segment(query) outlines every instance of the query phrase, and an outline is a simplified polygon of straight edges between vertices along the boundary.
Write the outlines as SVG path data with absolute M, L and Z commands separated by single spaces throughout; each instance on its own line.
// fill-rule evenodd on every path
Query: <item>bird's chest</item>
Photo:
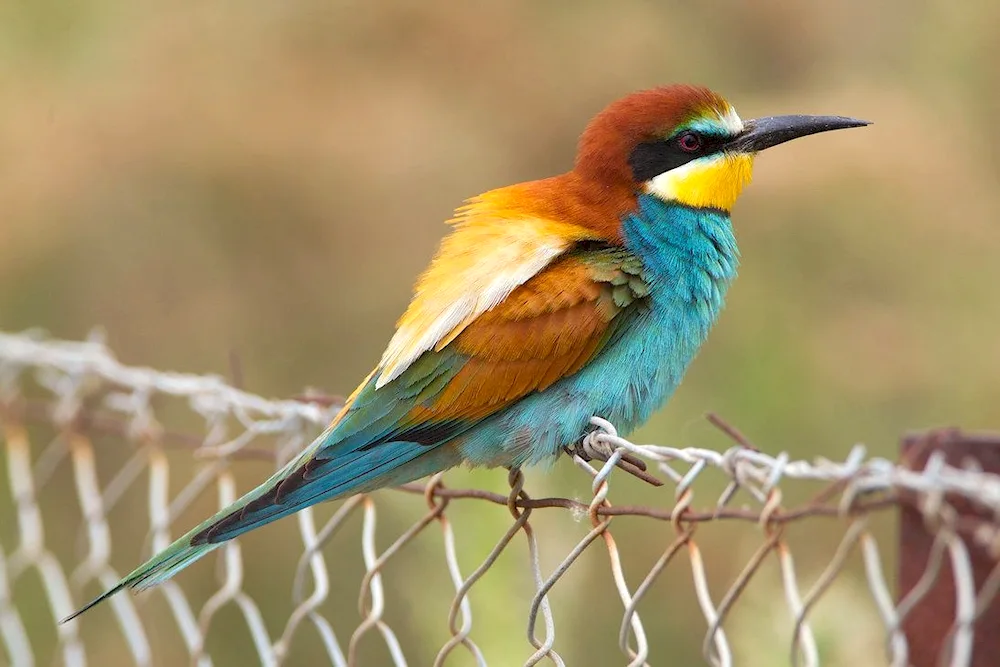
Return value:
M 723 307 L 726 289 L 737 273 L 738 251 L 728 216 L 720 212 L 667 205 L 650 196 L 641 196 L 639 210 L 623 222 L 623 234 L 627 248 L 641 259 L 650 294 L 645 306 L 609 352 L 608 370 L 627 393 L 614 411 L 627 429 L 641 423 L 666 400 L 678 385 Z
M 622 222 L 626 248 L 641 260 L 649 294 L 620 317 L 627 317 L 598 355 L 581 370 L 546 389 L 523 399 L 476 429 L 460 443 L 462 455 L 474 465 L 518 465 L 545 460 L 585 433 L 594 414 L 609 420 L 625 435 L 645 421 L 674 391 L 722 307 L 726 286 L 735 275 L 737 252 L 727 216 L 684 209 L 672 211 L 662 203 L 641 198 L 638 213 Z

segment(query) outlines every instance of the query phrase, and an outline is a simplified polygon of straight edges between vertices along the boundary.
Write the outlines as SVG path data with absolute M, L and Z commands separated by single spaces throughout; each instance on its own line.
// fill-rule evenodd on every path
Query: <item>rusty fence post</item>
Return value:
M 905 619 L 902 628 L 908 642 L 910 663 L 914 667 L 934 667 L 949 663 L 942 660 L 947 650 L 956 611 L 956 585 L 947 553 L 936 580 L 930 590 L 916 605 Z M 1000 475 L 1000 434 L 980 434 L 964 433 L 956 429 L 943 429 L 907 436 L 901 442 L 901 462 L 911 469 L 922 470 L 933 452 L 941 452 L 949 465 L 960 466 L 972 461 L 985 472 Z M 924 574 L 935 539 L 918 508 L 908 503 L 900 507 L 899 557 L 897 600 L 902 600 Z M 974 643 L 970 667 L 1000 667 L 1000 598 L 994 598 L 978 619 L 974 628 Z M 962 538 L 968 550 L 977 593 L 997 563 L 994 556 L 963 533 Z M 962 521 L 996 523 L 1000 518 L 963 499 L 948 497 L 948 501 Z

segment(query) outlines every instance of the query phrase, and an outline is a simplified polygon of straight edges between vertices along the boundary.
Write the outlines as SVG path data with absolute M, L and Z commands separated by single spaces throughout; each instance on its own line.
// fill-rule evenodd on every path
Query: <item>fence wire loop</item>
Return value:
M 1000 480 L 972 459 L 956 464 L 933 452 L 922 467 L 875 457 L 856 444 L 843 460 L 797 460 L 786 453 L 768 454 L 716 414 L 707 417 L 732 443 L 725 450 L 636 444 L 620 436 L 612 422 L 595 415 L 588 432 L 565 449 L 570 466 L 585 473 L 575 488 L 586 490 L 584 499 L 531 496 L 521 469 L 508 470 L 506 494 L 450 486 L 442 474 L 390 491 L 344 500 L 320 526 L 314 508 L 296 515 L 300 539 L 288 610 L 278 628 L 266 624 L 257 599 L 259 584 L 245 575 L 249 554 L 235 540 L 220 549 L 220 580 L 201 605 L 192 605 L 183 576 L 156 589 L 168 604 L 157 616 L 125 594 L 111 600 L 112 623 L 125 642 L 132 664 L 156 663 L 148 638 L 153 622 L 173 624 L 182 640 L 178 648 L 192 664 L 212 665 L 207 646 L 224 607 L 238 614 L 263 665 L 285 665 L 303 634 L 316 633 L 328 664 L 344 667 L 360 664 L 372 644 L 380 642 L 393 665 L 445 663 L 457 650 L 478 665 L 507 664 L 511 658 L 490 658 L 476 642 L 485 606 L 483 581 L 523 538 L 531 580 L 522 639 L 510 638 L 524 664 L 565 665 L 574 637 L 556 631 L 560 601 L 570 594 L 563 580 L 596 545 L 614 586 L 620 618 L 616 640 L 625 665 L 640 666 L 670 659 L 654 655 L 664 629 L 644 623 L 643 612 L 674 601 L 651 593 L 666 571 L 688 566 L 692 597 L 706 625 L 700 648 L 706 663 L 722 667 L 742 662 L 732 625 L 755 581 L 777 573 L 790 627 L 789 659 L 793 665 L 821 665 L 815 608 L 847 574 L 851 557 L 860 557 L 863 581 L 883 626 L 886 664 L 902 667 L 910 663 L 905 624 L 948 571 L 954 584 L 954 613 L 940 660 L 970 666 L 980 621 L 1000 594 Z M 13 542 L 0 541 L 0 661 L 32 666 L 49 656 L 71 666 L 95 664 L 98 649 L 81 630 L 89 621 L 54 624 L 95 590 L 110 587 L 121 575 L 110 566 L 164 547 L 181 529 L 177 517 L 213 488 L 220 507 L 239 495 L 234 472 L 243 459 L 264 459 L 280 466 L 318 435 L 340 408 L 343 400 L 311 390 L 289 400 L 264 399 L 213 376 L 165 372 L 120 363 L 97 332 L 83 343 L 52 340 L 32 331 L 0 335 L 0 451 L 8 477 L 0 483 L 0 517 L 16 526 Z M 450 603 L 440 626 L 447 638 L 429 655 L 416 653 L 397 632 L 401 591 L 387 589 L 384 578 L 423 534 L 440 544 Z M 916 509 L 933 542 L 918 581 L 896 602 L 884 574 L 886 561 L 870 516 L 877 511 L 900 506 Z M 828 561 L 800 576 L 788 540 L 792 524 L 813 520 L 839 521 L 840 539 Z M 742 566 L 716 573 L 701 523 L 736 521 L 755 527 L 756 542 Z M 453 510 L 459 502 L 506 510 L 506 525 L 489 538 L 494 545 L 479 563 L 470 563 L 460 536 L 469 528 Z M 363 561 L 354 625 L 343 627 L 343 602 L 331 593 L 340 582 L 324 554 L 347 541 Z M 148 510 L 148 533 L 126 544 L 113 511 L 133 486 L 145 490 Z M 383 519 L 385 493 L 423 497 L 420 518 L 393 536 Z M 650 566 L 628 557 L 632 545 L 613 534 L 633 520 L 645 520 L 659 556 Z M 561 511 L 575 534 L 573 546 L 542 560 L 557 549 L 548 535 L 534 529 L 540 512 Z M 20 579 L 33 570 L 41 581 L 50 607 L 43 619 L 18 596 Z M 45 532 L 69 516 L 81 517 L 79 548 L 63 554 Z M 199 464 L 175 493 L 170 490 L 171 450 L 187 451 Z M 62 466 L 72 475 L 74 510 L 47 502 Z M 633 488 L 632 477 L 662 489 L 655 505 L 619 504 Z M 981 577 L 973 569 L 973 550 L 989 554 L 995 564 Z M 791 481 L 815 491 L 804 503 L 790 488 Z M 972 520 L 958 508 L 964 504 L 980 509 L 983 518 Z M 360 518 L 360 535 L 351 538 L 352 516 Z M 708 477 L 723 483 L 710 497 Z

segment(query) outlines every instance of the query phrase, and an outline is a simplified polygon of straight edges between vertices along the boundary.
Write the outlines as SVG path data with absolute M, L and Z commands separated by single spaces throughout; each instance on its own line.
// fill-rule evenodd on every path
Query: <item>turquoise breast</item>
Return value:
M 473 465 L 524 465 L 545 460 L 586 433 L 593 414 L 609 420 L 625 435 L 643 422 L 672 395 L 723 307 L 726 289 L 736 274 L 739 254 L 728 213 L 713 209 L 697 209 L 664 202 L 651 195 L 641 195 L 636 211 L 621 221 L 625 247 L 641 260 L 649 290 L 648 302 L 588 366 L 541 392 L 525 398 L 482 424 L 461 447 L 462 455 Z

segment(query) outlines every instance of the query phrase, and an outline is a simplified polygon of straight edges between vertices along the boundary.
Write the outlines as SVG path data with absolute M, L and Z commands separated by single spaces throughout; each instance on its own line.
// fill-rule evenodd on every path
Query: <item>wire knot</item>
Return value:
M 594 460 L 606 462 L 614 456 L 617 451 L 621 450 L 615 462 L 615 466 L 636 477 L 654 486 L 662 486 L 663 482 L 646 471 L 647 467 L 645 461 L 627 451 L 616 442 L 620 437 L 616 429 L 612 423 L 602 418 L 595 416 L 590 421 L 593 428 L 574 444 L 564 447 L 564 451 L 571 456 L 578 457 L 581 461 L 588 462 Z
M 617 431 L 610 423 L 598 425 L 580 440 L 575 453 L 586 461 L 592 460 L 607 461 L 615 452 L 619 448 L 610 442 L 607 436 L 618 437 Z

